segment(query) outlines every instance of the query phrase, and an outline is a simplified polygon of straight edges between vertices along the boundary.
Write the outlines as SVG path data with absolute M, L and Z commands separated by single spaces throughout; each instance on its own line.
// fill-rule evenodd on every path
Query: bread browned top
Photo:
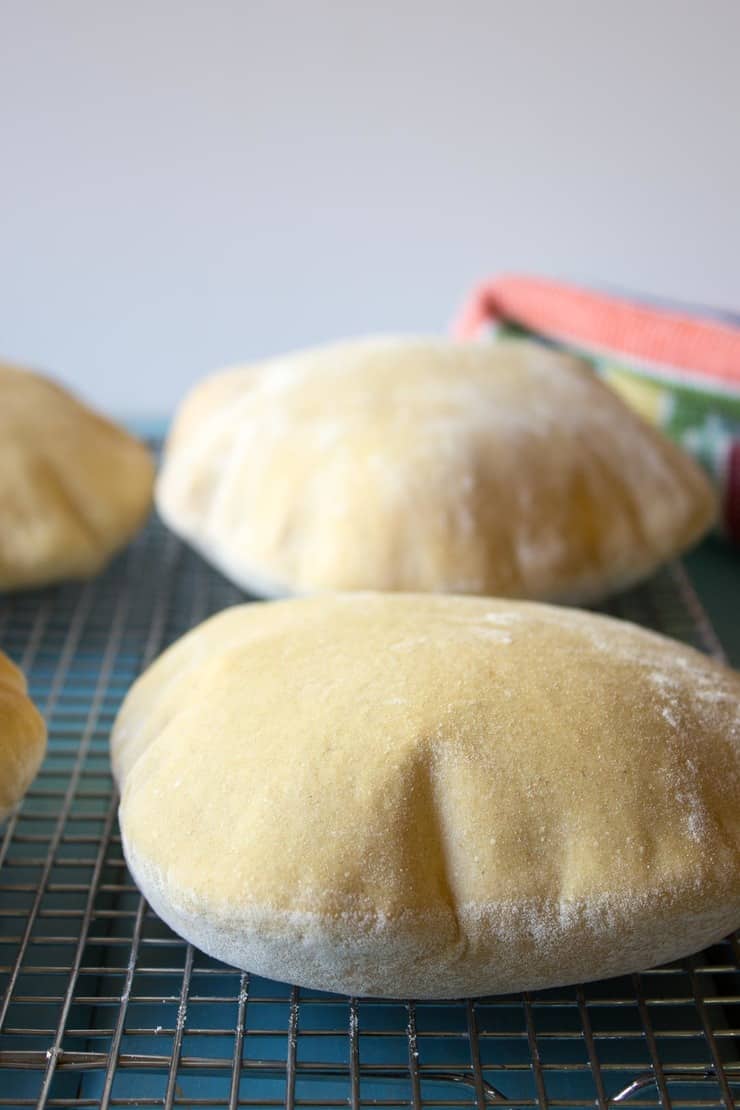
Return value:
M 90 410 L 57 384 L 31 371 L 0 364 L 0 590 L 20 588 L 95 574 L 120 545 L 126 542 L 143 523 L 150 507 L 154 473 L 153 459 L 145 446 L 121 428 Z

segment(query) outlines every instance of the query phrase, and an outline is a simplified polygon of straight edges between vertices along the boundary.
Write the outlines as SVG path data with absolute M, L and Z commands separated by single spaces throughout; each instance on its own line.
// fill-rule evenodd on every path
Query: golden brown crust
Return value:
M 210 953 L 256 972 L 326 989 L 417 997 L 513 991 L 634 970 L 693 951 L 737 926 L 740 916 L 740 677 L 688 648 L 620 621 L 548 606 L 457 597 L 350 594 L 229 609 L 182 638 L 140 678 L 123 705 L 112 736 L 113 768 L 122 787 L 121 826 L 127 860 L 145 895 L 164 918 Z
M 335 345 L 216 375 L 194 388 L 174 422 L 157 488 L 157 506 L 167 523 L 243 587 L 270 595 L 352 589 L 417 590 L 587 601 L 634 582 L 695 541 L 711 525 L 717 508 L 707 479 L 688 456 L 641 420 L 579 360 L 521 340 L 478 345 L 432 340 L 375 339 Z
M 23 796 L 35 776 L 42 761 L 46 747 L 46 727 L 42 717 L 28 696 L 25 679 L 21 671 L 0 651 L 0 820 L 4 820 Z
M 33 372 L 0 364 L 0 590 L 21 588 L 96 574 L 114 551 L 126 542 L 144 522 L 150 507 L 154 472 L 153 460 L 144 445 L 117 426 L 86 407 L 57 384 Z

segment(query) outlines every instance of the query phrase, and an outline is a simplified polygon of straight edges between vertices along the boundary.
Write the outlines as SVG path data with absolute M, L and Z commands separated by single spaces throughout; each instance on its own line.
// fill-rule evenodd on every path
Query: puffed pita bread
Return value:
M 683 645 L 614 619 L 546 605 L 449 596 L 339 595 L 233 607 L 201 625 L 170 648 L 137 681 L 124 703 L 112 733 L 112 759 L 122 793 L 120 824 L 128 867 L 152 907 L 174 929 L 211 955 L 258 974 L 343 993 L 406 997 L 451 997 L 532 989 L 629 972 L 679 957 L 715 941 L 740 924 L 740 676 Z
M 58 384 L 29 370 L 0 364 L 0 591 L 44 585 L 69 578 L 85 578 L 98 572 L 116 550 L 125 544 L 143 524 L 150 509 L 154 474 L 153 459 L 145 446 L 121 428 L 86 407 Z
M 330 346 L 216 374 L 195 387 L 180 409 L 168 440 L 155 499 L 165 522 L 245 590 L 267 596 L 361 589 L 471 593 L 578 602 L 592 601 L 644 577 L 698 539 L 714 520 L 716 507 L 709 483 L 692 459 L 636 415 L 579 360 L 530 342 L 512 340 L 478 345 L 435 339 L 372 339 Z

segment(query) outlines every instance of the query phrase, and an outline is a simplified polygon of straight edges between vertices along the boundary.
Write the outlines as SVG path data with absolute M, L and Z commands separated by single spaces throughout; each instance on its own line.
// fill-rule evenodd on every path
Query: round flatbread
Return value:
M 4 653 L 0 652 L 0 820 L 4 820 L 24 795 L 36 775 L 44 756 L 46 748 L 46 727 L 42 717 L 28 696 L 25 678 L 21 672 Z
M 684 955 L 717 940 L 740 922 L 740 677 L 697 652 L 645 630 L 601 616 L 534 604 L 456 597 L 348 594 L 230 608 L 179 640 L 137 681 L 124 703 L 112 734 L 113 767 L 122 789 L 120 820 L 125 854 L 132 874 L 156 912 L 179 933 L 213 956 L 255 973 L 330 991 L 398 997 L 449 997 L 532 989 L 629 972 Z
M 92 575 L 142 526 L 150 509 L 154 474 L 153 459 L 145 446 L 119 427 L 90 410 L 56 383 L 28 370 L 0 364 L 0 591 L 23 588 Z
M 270 596 L 353 589 L 448 592 L 577 601 L 593 600 L 643 577 L 699 538 L 715 518 L 714 496 L 707 479 L 691 459 L 631 411 L 583 362 L 535 343 L 515 340 L 477 345 L 434 339 L 372 339 L 331 346 L 221 373 L 198 385 L 182 405 L 169 438 L 155 497 L 166 523 L 247 591 Z

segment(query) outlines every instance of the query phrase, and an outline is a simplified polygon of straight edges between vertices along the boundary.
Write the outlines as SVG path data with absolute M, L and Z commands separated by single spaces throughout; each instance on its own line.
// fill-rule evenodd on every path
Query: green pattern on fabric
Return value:
M 680 444 L 700 462 L 715 479 L 721 481 L 724 475 L 725 458 L 732 440 L 740 440 L 740 397 L 690 384 L 672 376 L 669 369 L 659 374 L 635 367 L 615 356 L 595 356 L 573 344 L 559 343 L 508 321 L 497 330 L 499 335 L 529 338 L 582 357 L 646 419 L 660 428 L 672 439 Z

